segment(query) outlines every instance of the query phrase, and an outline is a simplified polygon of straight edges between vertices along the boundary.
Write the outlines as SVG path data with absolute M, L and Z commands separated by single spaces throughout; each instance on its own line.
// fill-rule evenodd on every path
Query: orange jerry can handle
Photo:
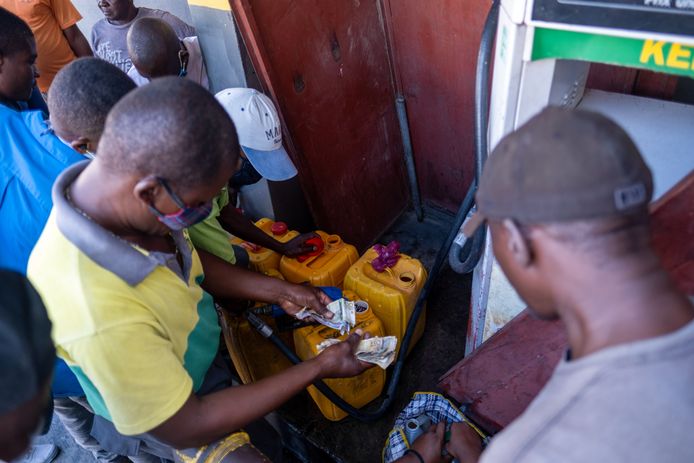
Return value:
M 316 256 L 322 253 L 324 249 L 325 244 L 321 237 L 314 237 L 305 241 L 305 244 L 314 246 L 315 250 L 305 254 L 296 257 L 296 259 L 300 264 L 307 260 L 311 257 Z

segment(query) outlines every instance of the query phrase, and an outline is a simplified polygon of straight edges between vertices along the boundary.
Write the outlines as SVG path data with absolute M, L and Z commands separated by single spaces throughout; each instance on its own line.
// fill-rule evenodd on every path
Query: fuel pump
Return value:
M 602 63 L 638 69 L 645 69 L 690 78 L 694 77 L 694 2 L 686 0 L 502 0 L 497 28 L 489 119 L 488 139 L 490 152 L 503 136 L 522 125 L 546 106 L 578 107 L 603 113 L 624 127 L 636 143 L 654 174 L 656 199 L 694 168 L 694 156 L 691 149 L 691 131 L 694 126 L 694 106 L 680 103 L 587 89 L 586 83 L 591 63 Z M 474 270 L 470 319 L 465 352 L 470 353 L 492 334 L 525 308 L 493 258 L 489 235 L 485 241 L 482 257 Z

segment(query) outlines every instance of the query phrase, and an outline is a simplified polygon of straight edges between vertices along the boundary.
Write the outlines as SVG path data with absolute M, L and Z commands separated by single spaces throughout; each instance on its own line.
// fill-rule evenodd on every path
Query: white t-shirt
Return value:
M 205 65 L 198 39 L 198 37 L 187 37 L 182 40 L 189 54 L 186 77 L 209 90 L 209 83 Z M 139 86 L 149 83 L 150 79 L 142 76 L 134 65 L 128 72 L 128 76 Z
M 109 23 L 105 17 L 93 25 L 91 36 L 92 47 L 96 56 L 109 62 L 115 65 L 127 73 L 132 66 L 132 62 L 128 51 L 126 38 L 130 27 L 137 20 L 144 17 L 152 17 L 160 19 L 171 25 L 177 36 L 181 39 L 197 35 L 194 27 L 189 25 L 174 15 L 166 11 L 143 7 L 139 7 L 136 17 L 131 21 L 122 25 L 116 25 Z
M 573 361 L 561 360 L 548 383 L 523 414 L 493 439 L 490 445 L 482 454 L 481 463 L 529 462 L 536 463 L 583 463 L 592 462 L 665 463 L 694 462 L 694 442 L 690 441 L 694 431 L 694 321 L 679 330 L 664 336 L 612 347 Z

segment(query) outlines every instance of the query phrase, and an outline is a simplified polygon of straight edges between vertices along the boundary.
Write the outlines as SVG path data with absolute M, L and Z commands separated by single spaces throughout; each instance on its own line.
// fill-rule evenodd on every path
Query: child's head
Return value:
M 111 200 L 117 202 L 116 210 L 128 211 L 129 223 L 133 230 L 152 235 L 166 235 L 171 224 L 164 224 L 163 216 L 179 212 L 184 207 L 198 211 L 219 192 L 233 174 L 239 147 L 234 125 L 222 107 L 206 89 L 188 79 L 165 77 L 138 88 L 121 99 L 109 113 L 96 158 L 88 167 L 104 180 L 118 186 L 113 190 L 120 192 L 130 190 L 133 194 L 116 193 Z
M 25 101 L 29 99 L 36 80 L 39 75 L 35 65 L 37 55 L 35 42 L 33 34 L 28 25 L 18 17 L 4 8 L 0 8 L 0 100 L 9 101 Z
M 156 18 L 145 17 L 134 22 L 127 34 L 127 46 L 133 65 L 142 76 L 150 79 L 158 77 L 180 75 L 183 65 L 183 59 L 187 60 L 187 53 L 172 27 L 164 21 Z
M 80 58 L 65 66 L 56 76 L 49 91 L 48 102 L 51 123 L 56 134 L 80 152 L 95 152 L 104 127 L 107 114 L 116 103 L 137 86 L 125 73 L 115 66 L 103 60 L 95 58 Z

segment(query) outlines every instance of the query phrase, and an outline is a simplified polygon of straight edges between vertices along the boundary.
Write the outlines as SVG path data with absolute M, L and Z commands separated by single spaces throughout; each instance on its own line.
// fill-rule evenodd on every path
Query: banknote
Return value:
M 387 336 L 385 337 L 374 337 L 360 341 L 356 353 L 357 358 L 368 363 L 373 363 L 385 369 L 392 363 L 395 358 L 397 343 L 397 337 L 393 336 Z
M 385 370 L 395 359 L 397 343 L 397 337 L 393 336 L 387 336 L 385 337 L 375 337 L 362 340 L 358 345 L 355 354 L 358 359 L 366 362 L 376 364 Z M 317 348 L 319 352 L 330 346 L 342 342 L 337 339 L 328 339 L 318 344 Z
M 308 308 L 304 308 L 296 314 L 296 318 L 300 319 L 313 318 L 316 322 L 337 330 L 342 334 L 349 332 L 356 322 L 356 316 L 355 303 L 342 298 L 334 301 L 327 305 L 327 309 L 333 313 L 333 318 L 328 319 Z

